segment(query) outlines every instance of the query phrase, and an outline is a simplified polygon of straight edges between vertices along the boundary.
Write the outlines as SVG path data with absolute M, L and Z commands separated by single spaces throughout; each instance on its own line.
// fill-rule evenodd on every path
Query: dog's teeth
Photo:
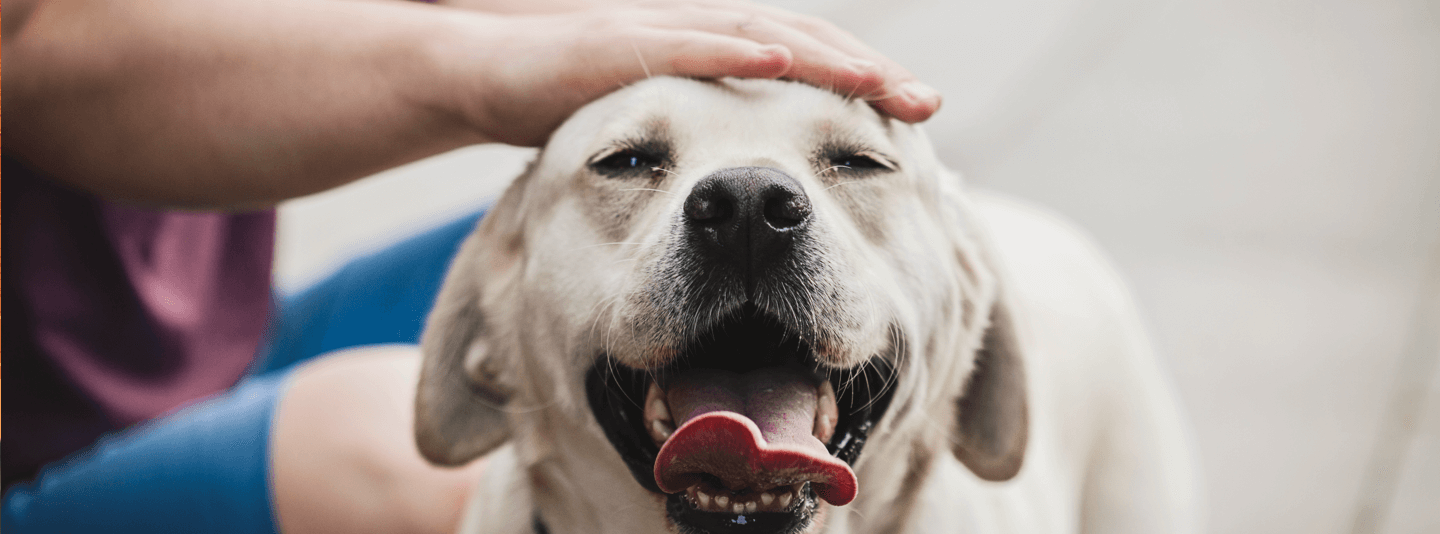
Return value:
M 792 498 L 792 494 L 787 492 L 788 493 L 782 493 L 778 498 L 778 504 L 780 509 L 786 509 L 790 505 Z
M 658 420 L 654 420 L 651 425 L 653 437 L 659 442 L 663 442 L 667 440 L 673 432 L 673 430 L 669 425 L 662 421 Z
M 697 492 L 697 499 L 702 509 L 708 509 L 711 501 L 711 497 L 707 494 L 703 492 Z
M 738 502 L 733 504 L 732 509 L 732 513 L 737 514 L 741 514 L 745 512 L 745 505 Z
M 647 391 L 647 399 L 645 404 L 644 417 L 649 431 L 653 440 L 660 444 L 664 443 L 674 431 L 671 415 L 665 401 L 663 392 L 656 383 L 651 382 Z
M 744 504 L 744 509 L 745 513 L 755 513 L 758 509 L 758 504 L 754 501 L 750 501 Z
M 775 496 L 767 491 L 760 494 L 759 498 L 761 502 L 761 504 L 767 507 L 774 502 Z
M 834 434 L 835 422 L 838 417 L 838 408 L 833 387 L 828 380 L 822 380 L 820 385 L 817 389 L 817 402 L 816 417 L 813 431 L 813 435 L 822 442 L 828 442 Z
M 829 415 L 821 414 L 817 419 L 814 430 L 814 436 L 823 443 L 828 443 L 833 434 L 833 424 Z
M 728 496 L 722 495 L 718 495 L 715 497 L 715 501 L 718 506 L 722 510 L 728 506 L 730 500 Z
M 672 419 L 667 406 L 664 400 L 656 396 L 651 402 L 651 409 L 654 419 L 660 421 L 670 421 Z
M 665 393 L 653 380 L 649 385 L 647 391 L 645 404 L 646 408 L 645 412 L 645 416 L 650 419 L 671 420 L 671 416 L 668 409 Z

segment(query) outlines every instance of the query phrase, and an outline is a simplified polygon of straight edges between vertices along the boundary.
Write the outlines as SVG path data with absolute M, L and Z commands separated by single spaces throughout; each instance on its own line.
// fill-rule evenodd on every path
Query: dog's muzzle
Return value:
M 841 507 L 856 497 L 859 482 L 851 468 L 869 434 L 888 406 L 895 377 L 894 361 L 904 336 L 891 336 L 891 344 L 860 365 L 843 369 L 822 363 L 812 342 L 825 334 L 818 325 L 835 323 L 835 307 L 823 306 L 830 294 L 816 292 L 827 274 L 819 224 L 800 181 L 774 168 L 740 167 L 715 171 L 696 182 L 675 217 L 667 267 L 656 272 L 644 293 L 645 301 L 663 304 L 651 310 L 666 327 L 659 335 L 680 338 L 663 345 L 665 357 L 600 353 L 587 377 L 587 393 L 592 410 L 606 435 L 642 487 L 666 495 L 667 515 L 682 534 L 794 534 L 805 531 L 816 516 L 820 500 Z

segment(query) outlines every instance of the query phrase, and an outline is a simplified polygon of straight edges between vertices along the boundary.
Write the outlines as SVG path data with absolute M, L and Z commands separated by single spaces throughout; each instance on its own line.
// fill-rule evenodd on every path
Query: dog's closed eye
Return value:
M 646 169 L 660 165 L 658 158 L 637 151 L 626 149 L 617 152 L 592 163 L 592 167 L 599 171 L 608 173 L 613 172 L 624 172 L 639 169 Z
M 822 174 L 832 174 L 866 175 L 897 171 L 899 167 L 892 159 L 872 150 L 849 143 L 824 143 L 819 150 L 816 165 L 822 170 Z
M 589 167 L 596 173 L 613 178 L 647 176 L 657 172 L 663 171 L 668 164 L 668 156 L 660 152 L 636 148 L 620 148 L 612 152 L 602 153 L 589 163 Z
M 831 157 L 829 164 L 833 167 L 837 167 L 840 169 L 858 172 L 879 171 L 887 171 L 894 170 L 888 163 L 882 163 L 881 159 L 864 154 L 845 154 Z

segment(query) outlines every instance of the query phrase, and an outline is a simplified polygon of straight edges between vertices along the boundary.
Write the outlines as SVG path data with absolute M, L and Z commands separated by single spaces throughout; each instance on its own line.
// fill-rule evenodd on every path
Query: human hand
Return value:
M 475 17 L 460 26 L 452 45 L 441 51 L 457 83 L 446 88 L 447 98 L 456 103 L 468 121 L 489 140 L 525 146 L 539 146 L 562 121 L 581 106 L 628 83 L 658 74 L 703 78 L 738 77 L 794 79 L 870 102 L 878 111 L 910 123 L 928 119 L 940 106 L 941 96 L 904 69 L 828 22 L 776 8 L 743 2 L 704 0 L 698 1 L 667 1 L 600 7 L 561 14 Z

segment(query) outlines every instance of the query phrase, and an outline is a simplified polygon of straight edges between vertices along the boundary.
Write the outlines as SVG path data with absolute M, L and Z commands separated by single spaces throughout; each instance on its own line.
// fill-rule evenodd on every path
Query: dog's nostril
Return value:
M 727 219 L 732 215 L 733 209 L 730 202 L 725 199 L 712 196 L 692 195 L 685 204 L 684 208 L 685 214 L 690 220 L 701 223 L 721 222 Z
M 767 222 L 775 229 L 782 230 L 798 226 L 810 216 L 811 208 L 807 198 L 803 196 L 784 193 L 766 201 L 764 213 Z
M 776 169 L 760 167 L 739 167 L 718 170 L 697 181 L 681 207 L 687 250 L 703 260 L 705 268 L 722 268 L 722 272 L 738 274 L 746 283 L 746 291 L 750 291 L 771 266 L 785 263 L 794 253 L 792 242 L 803 237 L 813 215 L 813 208 L 799 181 Z

